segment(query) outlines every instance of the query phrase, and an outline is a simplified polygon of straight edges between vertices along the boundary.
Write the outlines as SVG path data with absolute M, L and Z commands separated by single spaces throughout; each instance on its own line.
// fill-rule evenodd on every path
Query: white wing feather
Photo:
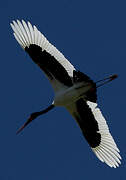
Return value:
M 114 168 L 118 167 L 121 163 L 120 161 L 121 157 L 119 153 L 120 152 L 113 138 L 110 133 L 108 126 L 105 119 L 104 118 L 100 110 L 97 106 L 97 104 L 89 101 L 87 101 L 87 103 L 91 109 L 92 112 L 98 124 L 99 130 L 100 135 L 101 133 L 101 142 L 99 146 L 95 148 L 91 148 L 96 155 L 101 161 L 106 163 L 107 164 L 111 167 L 115 167 Z
M 31 43 L 32 44 L 35 44 L 41 47 L 43 51 L 44 50 L 45 50 L 49 53 L 56 58 L 56 59 L 66 70 L 71 78 L 73 75 L 73 70 L 75 70 L 74 66 L 66 59 L 62 53 L 57 50 L 55 46 L 54 46 L 50 43 L 49 42 L 44 36 L 36 27 L 31 25 L 29 21 L 28 24 L 27 24 L 23 19 L 21 23 L 18 19 L 17 22 L 13 21 L 14 22 L 10 24 L 14 32 L 14 35 L 16 39 L 21 46 L 21 47 L 25 49 L 25 47 L 29 47 Z
M 89 101 L 87 101 L 87 104 L 90 108 L 94 116 L 96 121 L 97 121 L 99 129 L 99 133 L 101 134 L 101 140 L 100 145 L 95 148 L 91 148 L 92 150 L 95 154 L 99 160 L 107 164 L 108 166 L 116 168 L 117 167 L 121 164 L 121 157 L 119 153 L 120 152 L 114 140 L 109 131 L 108 125 L 107 124 L 100 110 L 97 106 L 97 104 Z M 70 105 L 66 107 L 67 109 L 70 113 L 75 119 L 77 122 L 78 124 L 78 120 L 76 119 L 76 115 L 77 113 L 79 118 L 79 115 L 77 111 L 75 103 L 71 103 Z

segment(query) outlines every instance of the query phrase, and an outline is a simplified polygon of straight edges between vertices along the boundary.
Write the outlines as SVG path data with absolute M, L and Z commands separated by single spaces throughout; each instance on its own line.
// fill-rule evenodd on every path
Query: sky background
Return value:
M 5 0 L 0 2 L 0 84 L 0 175 L 0 180 L 90 180 L 94 179 L 101 180 L 111 179 L 118 180 L 126 180 L 126 87 L 126 6 L 125 1 L 107 1 L 63 0 L 38 0 L 32 1 L 28 0 L 16 1 Z M 33 24 L 46 36 L 51 43 L 55 45 L 76 68 L 90 76 L 95 81 L 116 73 L 119 75 L 118 79 L 98 89 L 98 100 L 99 106 L 103 113 L 108 123 L 111 132 L 121 152 L 122 160 L 121 166 L 117 169 L 111 168 L 97 159 L 91 150 L 86 141 L 83 137 L 80 130 L 72 116 L 63 108 L 56 108 L 37 119 L 20 134 L 16 135 L 17 130 L 27 119 L 31 113 L 45 108 L 51 104 L 54 95 L 51 86 L 41 70 L 36 66 L 25 52 L 21 48 L 13 37 L 12 30 L 10 26 L 10 22 L 16 19 L 29 21 Z

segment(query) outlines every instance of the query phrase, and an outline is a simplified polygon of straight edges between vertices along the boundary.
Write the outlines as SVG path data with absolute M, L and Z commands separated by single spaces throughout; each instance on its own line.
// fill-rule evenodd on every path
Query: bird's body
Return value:
M 43 70 L 50 82 L 54 90 L 55 94 L 54 100 L 51 106 L 44 110 L 40 112 L 33 113 L 25 124 L 18 132 L 19 132 L 30 122 L 38 116 L 42 114 L 47 112 L 56 106 L 62 106 L 66 108 L 76 120 L 78 124 L 81 129 L 83 134 L 91 148 L 98 158 L 103 162 L 104 162 L 111 167 L 115 167 L 119 166 L 121 158 L 119 154 L 119 150 L 116 144 L 109 131 L 109 129 L 105 120 L 101 113 L 100 109 L 97 106 L 97 97 L 96 92 L 97 88 L 103 84 L 96 86 L 97 82 L 93 82 L 88 76 L 81 72 L 76 70 L 72 64 L 45 38 L 43 34 L 40 33 L 37 28 L 29 23 L 21 22 L 17 20 L 17 22 L 13 21 L 13 25 L 12 23 L 11 26 L 14 32 L 14 35 L 16 39 L 22 47 L 29 55 L 36 64 Z M 112 80 L 116 77 L 112 76 L 99 81 L 98 83 L 108 79 L 107 83 Z
M 55 95 L 54 101 L 54 105 L 57 106 L 64 106 L 66 107 L 70 105 L 71 103 L 75 102 L 83 96 L 84 99 L 84 93 L 85 95 L 87 91 L 88 93 L 88 90 L 92 88 L 91 85 L 87 85 L 87 83 L 81 82 L 83 83 L 78 83 L 71 86 L 73 87 L 69 87 L 69 88 L 58 91 Z

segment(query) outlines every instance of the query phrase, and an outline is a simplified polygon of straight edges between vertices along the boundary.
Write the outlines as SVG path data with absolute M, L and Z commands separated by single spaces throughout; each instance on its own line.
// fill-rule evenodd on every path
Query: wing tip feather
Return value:
M 122 163 L 121 162 L 120 160 L 122 159 L 119 153 L 120 153 L 120 151 L 117 146 L 113 138 L 110 133 L 108 126 L 99 108 L 97 107 L 96 103 L 90 102 L 88 101 L 87 103 L 91 109 L 92 112 L 98 124 L 99 130 L 98 132 L 101 134 L 101 141 L 99 145 L 97 147 L 93 148 L 92 149 L 100 161 L 102 157 L 102 159 L 105 163 L 111 167 L 115 167 L 113 168 L 120 167 L 118 166 Z

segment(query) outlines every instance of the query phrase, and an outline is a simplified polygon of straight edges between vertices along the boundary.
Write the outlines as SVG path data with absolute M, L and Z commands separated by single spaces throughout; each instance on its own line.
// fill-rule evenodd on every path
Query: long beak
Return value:
M 28 120 L 27 120 L 22 127 L 21 125 L 21 129 L 20 127 L 16 133 L 17 135 L 19 133 L 30 123 L 38 116 L 40 115 L 39 112 L 34 112 L 36 113 L 32 113 Z
M 96 88 L 100 87 L 109 82 L 117 78 L 119 76 L 116 74 L 113 75 L 103 79 L 96 82 L 95 81 L 96 84 L 102 82 L 104 83 L 102 83 L 97 85 Z
M 18 130 L 16 133 L 17 134 L 21 132 L 26 126 L 39 116 L 46 113 L 55 107 L 54 104 L 52 104 L 45 109 L 39 112 L 35 112 L 31 114 L 29 118 L 24 125 L 20 128 Z

